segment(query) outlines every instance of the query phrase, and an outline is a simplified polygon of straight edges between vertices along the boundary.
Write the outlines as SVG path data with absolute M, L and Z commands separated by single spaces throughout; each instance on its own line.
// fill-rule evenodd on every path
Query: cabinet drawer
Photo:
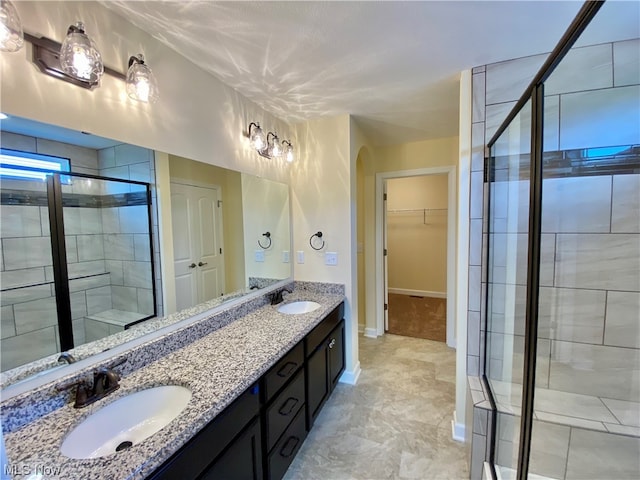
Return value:
M 268 407 L 266 417 L 267 443 L 267 451 L 270 451 L 273 446 L 277 441 L 301 408 L 305 403 L 305 380 L 304 369 L 301 369 L 294 379 L 276 398 L 272 404 Z
M 304 351 L 303 344 L 301 341 L 292 349 L 275 365 L 267 373 L 264 378 L 263 387 L 264 400 L 266 404 L 278 391 L 286 383 L 291 379 L 303 364 L 304 360 Z
M 306 342 L 306 353 L 307 357 L 310 356 L 342 319 L 344 315 L 344 301 L 326 316 L 324 320 L 313 329 L 307 336 L 305 340 Z
M 304 413 L 305 409 L 301 409 L 298 413 L 289 427 L 277 443 L 268 458 L 268 480 L 279 480 L 283 477 L 296 454 L 300 448 L 306 436 L 305 419 Z

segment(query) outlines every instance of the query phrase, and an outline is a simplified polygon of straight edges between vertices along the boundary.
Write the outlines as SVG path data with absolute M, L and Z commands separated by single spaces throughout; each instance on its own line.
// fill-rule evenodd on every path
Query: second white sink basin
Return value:
M 115 453 L 138 443 L 159 431 L 181 413 L 193 395 L 189 389 L 181 386 L 172 385 L 151 388 L 130 394 L 107 405 L 91 415 L 74 428 L 61 444 L 61 453 L 69 458 L 81 459 L 96 458 Z
M 302 314 L 311 312 L 319 308 L 320 304 L 316 302 L 312 301 L 296 301 L 289 303 L 285 304 L 278 307 L 278 312 L 288 314 Z

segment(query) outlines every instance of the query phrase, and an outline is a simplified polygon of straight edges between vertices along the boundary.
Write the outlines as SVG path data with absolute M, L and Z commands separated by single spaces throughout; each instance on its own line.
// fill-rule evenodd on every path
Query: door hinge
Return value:
M 222 200 L 218 200 L 217 203 L 218 208 L 220 208 L 222 205 Z
M 388 252 L 387 254 L 387 249 L 385 249 L 387 248 L 383 249 L 383 256 L 387 256 Z
M 385 303 L 384 306 L 384 310 L 387 311 L 388 309 L 388 304 Z
M 219 248 L 219 253 L 222 254 L 222 250 L 223 249 Z
M 488 156 L 485 156 L 484 158 L 483 173 L 483 182 L 486 183 L 488 182 L 489 174 L 488 176 L 489 160 Z
M 386 201 L 387 201 L 387 193 L 384 193 L 383 196 L 383 200 Z

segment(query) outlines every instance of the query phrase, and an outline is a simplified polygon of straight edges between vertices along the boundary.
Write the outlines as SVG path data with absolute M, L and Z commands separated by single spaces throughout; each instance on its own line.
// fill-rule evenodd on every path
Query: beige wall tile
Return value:
M 617 42 L 613 44 L 614 71 L 614 85 L 617 86 L 631 85 L 640 83 L 640 56 L 638 53 L 640 50 L 640 39 L 627 40 L 629 41 Z
M 545 94 L 550 95 L 613 87 L 613 71 L 612 44 L 603 44 L 571 49 L 558 65 L 545 83 Z
M 548 233 L 578 233 L 582 232 L 593 233 L 609 233 L 611 225 L 611 194 L 612 176 L 589 176 L 587 177 L 550 178 L 543 180 L 542 231 Z
M 605 320 L 606 292 L 601 290 L 590 290 L 542 287 L 540 291 L 538 326 L 538 337 L 585 343 L 602 344 Z
M 575 428 L 572 432 L 567 465 L 566 480 L 581 479 L 637 479 L 640 468 L 640 458 L 637 454 L 640 450 L 640 438 L 629 437 Z
M 640 86 L 635 85 L 561 95 L 560 106 L 560 146 L 561 150 L 635 144 L 640 143 L 640 119 L 637 108 L 637 103 L 640 96 Z
M 640 233 L 640 175 L 637 174 L 633 175 L 613 175 L 613 193 L 611 231 L 617 233 Z
M 640 350 L 557 341 L 552 341 L 549 385 L 549 389 L 624 400 L 633 400 L 640 397 Z
M 596 289 L 609 289 L 629 291 L 640 291 L 640 254 L 640 235 L 632 234 L 558 234 L 555 264 L 555 286 L 562 287 Z
M 621 292 L 609 291 L 607 294 L 606 317 L 604 340 L 605 345 L 610 345 L 640 349 L 640 293 L 636 292 Z
M 53 326 L 47 328 L 8 338 L 1 340 L 1 345 L 0 352 L 2 364 L 2 371 L 10 369 L 55 353 L 59 350 L 56 340 L 55 330 Z

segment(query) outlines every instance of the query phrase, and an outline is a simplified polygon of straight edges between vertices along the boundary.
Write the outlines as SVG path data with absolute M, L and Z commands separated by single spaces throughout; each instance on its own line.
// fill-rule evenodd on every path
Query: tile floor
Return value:
M 285 476 L 285 480 L 392 479 L 413 479 L 448 480 L 469 479 L 468 456 L 465 446 L 451 439 L 451 422 L 455 399 L 455 351 L 440 342 L 392 335 L 388 335 L 375 339 L 360 337 L 360 357 L 362 373 L 356 386 L 339 384 L 317 419 L 313 428 Z

